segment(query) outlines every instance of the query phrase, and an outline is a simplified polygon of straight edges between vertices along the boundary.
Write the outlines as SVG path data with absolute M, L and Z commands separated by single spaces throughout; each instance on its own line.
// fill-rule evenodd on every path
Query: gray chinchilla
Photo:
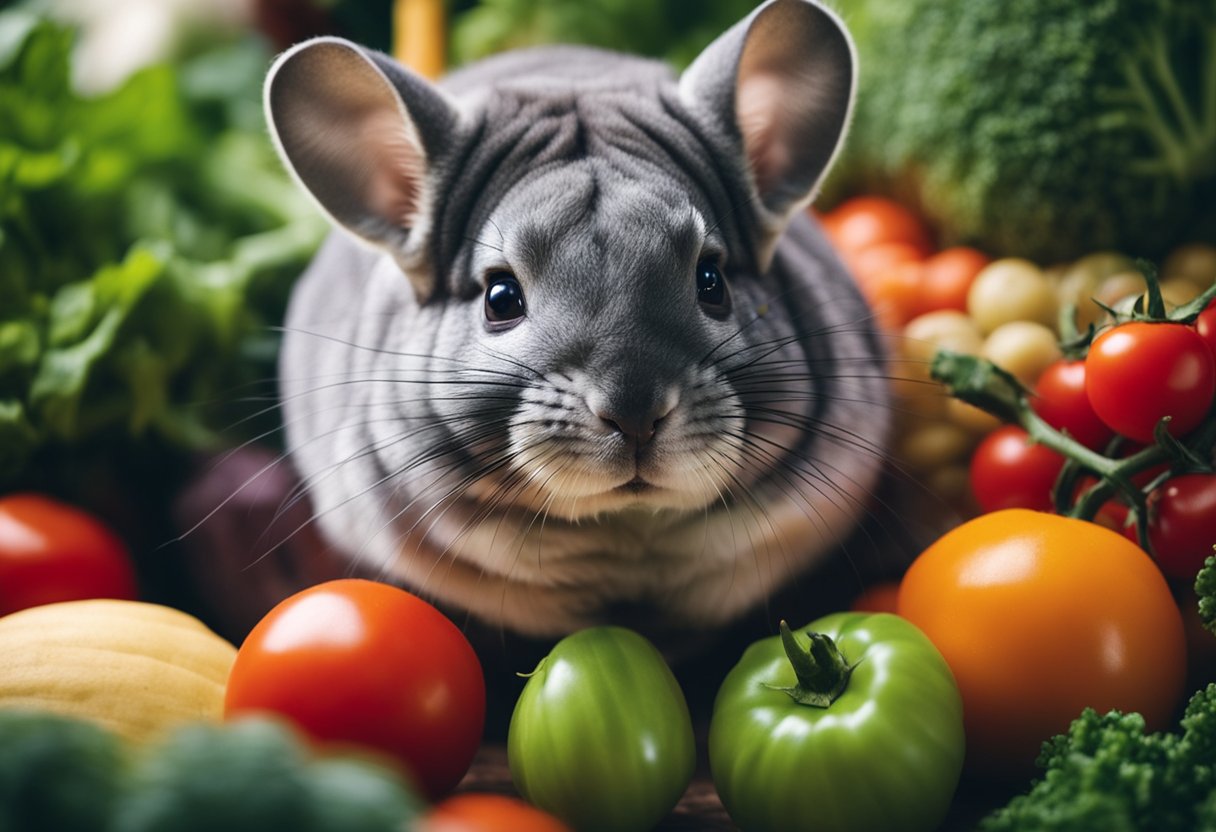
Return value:
M 308 41 L 279 56 L 266 81 L 266 107 L 276 143 L 289 169 L 338 227 L 294 290 L 280 368 L 287 445 L 325 538 L 361 568 L 504 630 L 547 638 L 607 620 L 618 605 L 652 609 L 664 625 L 706 629 L 729 623 L 835 550 L 865 512 L 885 456 L 890 413 L 883 358 L 868 312 L 851 279 L 805 211 L 848 126 L 855 83 L 852 42 L 836 16 L 807 0 L 771 0 L 713 42 L 682 75 L 657 62 L 587 48 L 555 47 L 496 56 L 432 84 L 383 56 L 334 37 Z

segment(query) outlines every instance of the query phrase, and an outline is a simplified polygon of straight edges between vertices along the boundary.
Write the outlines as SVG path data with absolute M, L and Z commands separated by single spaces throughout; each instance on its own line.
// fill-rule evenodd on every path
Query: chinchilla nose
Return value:
M 592 404 L 592 411 L 610 432 L 623 436 L 634 448 L 640 448 L 652 440 L 665 417 L 675 408 L 675 392 L 656 391 L 653 395 L 634 394 Z

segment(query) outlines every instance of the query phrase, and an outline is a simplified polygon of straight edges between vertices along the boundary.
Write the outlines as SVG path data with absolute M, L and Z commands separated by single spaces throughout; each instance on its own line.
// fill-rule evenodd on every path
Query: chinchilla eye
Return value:
M 702 304 L 712 310 L 720 311 L 725 307 L 727 300 L 726 283 L 715 258 L 705 257 L 698 262 L 696 270 L 697 300 Z
M 485 315 L 487 320 L 494 323 L 510 321 L 523 317 L 526 312 L 526 308 L 523 291 L 516 277 L 509 271 L 495 271 L 488 276 L 488 283 L 485 295 Z

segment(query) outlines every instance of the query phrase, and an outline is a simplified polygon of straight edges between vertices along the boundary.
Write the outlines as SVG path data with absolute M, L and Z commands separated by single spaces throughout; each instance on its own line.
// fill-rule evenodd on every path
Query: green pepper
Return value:
M 823 617 L 794 634 L 782 621 L 781 634 L 752 644 L 726 678 L 717 694 L 709 734 L 709 758 L 715 785 L 730 816 L 745 832 L 906 832 L 935 829 L 947 813 L 961 773 L 965 748 L 960 694 L 948 665 L 926 636 L 908 621 L 891 614 L 843 613 Z
M 508 762 L 515 786 L 526 799 L 583 832 L 647 832 L 674 808 L 691 780 L 695 764 L 695 744 L 690 715 L 683 693 L 659 651 L 640 634 L 620 627 L 597 627 L 579 631 L 561 640 L 532 673 L 516 705 L 508 732 Z

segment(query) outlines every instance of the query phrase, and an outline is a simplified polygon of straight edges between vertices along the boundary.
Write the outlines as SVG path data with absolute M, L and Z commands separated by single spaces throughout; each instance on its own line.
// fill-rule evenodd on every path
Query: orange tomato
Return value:
M 433 808 L 422 820 L 419 832 L 525 832 L 572 832 L 568 826 L 553 816 L 519 799 L 504 795 L 487 793 L 465 793 L 448 798 Z
M 906 263 L 914 263 L 922 260 L 923 256 L 915 246 L 902 242 L 877 243 L 845 257 L 846 262 L 859 284 L 865 286 L 881 279 L 884 274 Z
M 881 327 L 887 331 L 897 331 L 919 314 L 921 302 L 922 266 L 919 261 L 898 263 L 891 268 L 878 274 L 871 282 L 861 286 L 863 293 L 871 305 Z
M 970 287 L 976 276 L 991 261 L 989 257 L 976 249 L 965 247 L 951 247 L 938 252 L 925 260 L 922 293 L 922 312 L 950 309 L 967 311 L 967 297 Z
M 881 243 L 906 243 L 916 248 L 922 258 L 934 250 L 929 232 L 921 219 L 912 211 L 898 202 L 879 196 L 857 196 L 846 201 L 822 218 L 824 229 L 838 250 L 847 255 Z
M 1115 532 L 1089 522 L 1022 509 L 1010 509 L 983 515 L 958 527 L 935 542 L 913 563 L 901 584 L 897 611 L 924 631 L 950 664 L 963 698 L 968 767 L 979 775 L 1023 777 L 1030 773 L 1043 741 L 1065 730 L 1084 708 L 1141 712 L 1151 730 L 1165 729 L 1183 693 L 1187 651 L 1181 615 L 1162 574 L 1143 551 Z
M 899 583 L 893 581 L 875 584 L 868 587 L 856 598 L 850 606 L 850 610 L 857 612 L 868 612 L 877 613 L 881 612 L 896 613 L 899 590 Z

